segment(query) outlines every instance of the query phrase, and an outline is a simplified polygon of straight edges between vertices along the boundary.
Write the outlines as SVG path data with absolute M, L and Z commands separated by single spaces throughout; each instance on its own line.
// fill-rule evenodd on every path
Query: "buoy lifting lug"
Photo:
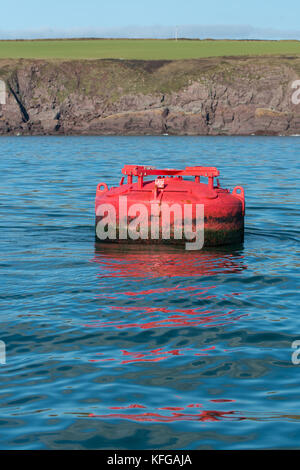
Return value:
M 245 197 L 244 188 L 240 186 L 236 186 L 233 190 L 231 195 L 239 199 L 242 203 L 242 211 L 243 211 L 242 215 L 246 214 L 245 213 Z M 237 192 L 238 191 L 240 192 Z

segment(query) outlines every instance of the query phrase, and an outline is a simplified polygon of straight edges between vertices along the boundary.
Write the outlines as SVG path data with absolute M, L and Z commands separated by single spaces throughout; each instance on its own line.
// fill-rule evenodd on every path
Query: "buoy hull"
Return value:
M 231 195 L 228 190 L 194 181 L 184 180 L 180 177 L 168 177 L 140 183 L 122 184 L 116 188 L 98 187 L 96 197 L 96 240 L 104 242 L 183 245 L 192 241 L 189 237 L 190 232 L 196 233 L 199 219 L 198 208 L 203 207 L 204 246 L 217 246 L 240 243 L 244 240 L 244 217 L 245 207 L 243 190 L 241 195 L 234 191 Z M 106 207 L 113 207 L 114 218 L 111 222 L 111 227 L 114 237 L 103 239 L 103 232 L 99 238 L 98 224 L 103 222 L 105 214 L 102 209 Z M 140 229 L 136 226 L 139 237 L 131 237 L 129 231 L 125 236 L 124 223 L 124 214 L 126 214 L 127 227 L 134 223 L 138 216 Z M 188 214 L 188 230 L 184 229 L 185 214 Z M 134 211 L 140 206 L 140 212 Z

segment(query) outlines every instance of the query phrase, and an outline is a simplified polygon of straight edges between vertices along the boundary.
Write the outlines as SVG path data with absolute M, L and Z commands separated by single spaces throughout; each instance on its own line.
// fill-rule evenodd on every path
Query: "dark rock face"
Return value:
M 292 97 L 296 90 L 291 86 L 300 76 L 300 57 L 254 57 L 248 58 L 215 58 L 179 61 L 140 61 L 108 60 L 82 61 L 0 60 L 0 77 L 6 84 L 6 104 L 0 104 L 0 134 L 64 135 L 157 135 L 161 134 L 194 135 L 283 135 L 300 134 L 300 104 L 293 103 Z

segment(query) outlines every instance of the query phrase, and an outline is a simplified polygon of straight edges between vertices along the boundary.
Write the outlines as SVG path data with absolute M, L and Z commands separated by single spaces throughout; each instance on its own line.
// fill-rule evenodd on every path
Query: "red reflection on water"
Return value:
M 152 412 L 135 414 L 120 413 L 98 414 L 100 415 L 91 413 L 89 417 L 99 418 L 106 419 L 124 419 L 133 421 L 144 422 L 165 422 L 188 421 L 219 421 L 224 418 L 231 417 L 237 412 L 233 411 L 226 411 L 208 410 L 204 410 L 199 413 L 186 413 L 172 412 L 171 415 L 166 415 Z M 158 408 L 161 410 L 185 410 L 181 407 L 166 407 L 164 408 Z M 237 419 L 243 419 L 241 416 Z
M 132 282 L 140 277 L 153 278 L 178 276 L 188 278 L 204 275 L 216 275 L 222 273 L 236 273 L 246 269 L 241 254 L 224 250 L 190 252 L 183 249 L 174 249 L 158 246 L 152 247 L 111 244 L 95 244 L 95 256 L 92 261 L 98 264 L 100 269 L 99 278 L 127 278 Z M 96 320 L 84 325 L 89 328 L 142 329 L 200 326 L 220 326 L 237 321 L 246 314 L 238 314 L 233 310 L 226 311 L 215 306 L 215 302 L 208 302 L 209 305 L 213 305 L 213 309 L 193 308 L 146 307 L 146 301 L 152 301 L 151 296 L 155 295 L 165 303 L 174 305 L 173 297 L 186 293 L 186 299 L 196 296 L 205 301 L 218 298 L 211 290 L 217 287 L 215 283 L 209 286 L 190 285 L 186 286 L 178 284 L 174 286 L 164 287 L 155 287 L 144 290 L 124 291 L 117 290 L 115 299 L 108 287 L 97 296 L 106 300 L 118 300 L 123 296 L 145 301 L 141 307 L 129 306 L 117 307 L 113 305 L 109 305 L 110 310 L 120 313 L 117 320 L 113 320 L 105 315 L 108 321 L 102 320 Z M 135 360 L 147 360 L 142 355 Z M 230 294 L 224 294 L 224 301 Z M 124 318 L 124 313 L 132 313 Z M 166 357 L 161 357 L 154 360 L 162 360 Z M 240 295 L 236 291 L 233 295 Z M 205 354 L 199 351 L 198 355 Z M 145 321 L 140 317 L 145 316 Z
M 197 410 L 198 408 L 202 408 L 202 404 L 196 403 L 192 403 L 185 406 L 163 406 L 149 412 L 141 411 L 138 410 L 146 409 L 147 407 L 143 405 L 134 403 L 126 406 L 114 406 L 107 408 L 110 410 L 134 410 L 137 412 L 123 413 L 125 412 L 118 413 L 96 414 L 92 413 L 88 416 L 91 417 L 106 419 L 125 419 L 133 421 L 140 421 L 147 422 L 151 421 L 160 422 L 191 421 L 218 421 L 224 418 L 235 418 L 239 420 L 246 419 L 239 415 L 237 411 L 229 410 L 231 411 L 209 410 Z M 224 399 L 209 400 L 211 401 L 218 402 L 233 402 L 236 400 Z M 170 412 L 171 413 L 159 413 L 154 410 Z
M 126 364 L 136 362 L 158 362 L 162 360 L 167 359 L 167 356 L 161 356 L 163 357 L 151 358 L 141 358 L 129 360 L 125 360 L 120 363 L 122 364 Z
M 121 352 L 121 357 L 119 361 L 120 364 L 127 364 L 141 362 L 156 362 L 167 359 L 173 356 L 173 357 L 190 355 L 195 356 L 209 355 L 208 353 L 200 352 L 195 351 L 214 351 L 216 346 L 212 346 L 208 348 L 199 349 L 185 348 L 178 348 L 169 350 L 166 348 L 160 348 L 147 351 L 139 352 L 123 350 Z M 90 359 L 89 362 L 112 361 L 117 361 L 117 358 L 109 358 L 94 359 Z M 126 359 L 122 359 L 125 355 Z M 104 353 L 97 353 L 102 355 Z
M 211 399 L 210 401 L 212 402 L 219 403 L 234 402 L 235 402 L 235 400 L 227 399 Z
M 178 293 L 183 292 L 194 292 L 190 294 L 189 293 L 189 297 L 193 297 L 200 296 L 202 300 L 208 300 L 216 297 L 216 295 L 211 295 L 203 296 L 207 293 L 212 289 L 214 289 L 218 286 L 213 285 L 205 287 L 197 286 L 180 287 L 180 285 L 173 287 L 166 287 L 162 288 L 150 289 L 146 291 L 139 291 L 131 292 L 133 291 L 126 292 L 118 291 L 118 299 L 120 296 L 137 297 L 146 297 L 150 295 L 157 294 L 165 294 L 170 292 L 174 292 Z M 105 298 L 106 300 L 117 299 L 117 297 L 106 296 L 106 293 L 101 293 L 96 296 L 99 298 Z M 224 297 L 230 297 L 230 294 L 225 294 Z
M 186 409 L 183 407 L 162 407 L 157 409 L 162 410 L 177 411 L 178 411 Z
M 190 277 L 202 275 L 214 275 L 222 273 L 230 273 L 239 272 L 247 267 L 243 263 L 243 256 L 224 249 L 208 250 L 204 250 L 197 252 L 193 252 L 182 249 L 174 249 L 164 246 L 149 247 L 134 245 L 105 244 L 95 243 L 95 255 L 92 261 L 99 264 L 101 271 L 98 276 L 102 278 L 107 277 L 128 278 L 140 277 L 155 278 L 164 276 L 171 277 L 179 276 L 182 277 Z
M 115 407 L 110 407 L 108 408 L 114 410 L 123 409 L 128 409 L 145 408 L 147 407 L 142 405 L 136 404 L 132 404 L 126 407 L 126 406 L 121 407 L 123 406 Z
M 94 328 L 112 328 L 120 329 L 137 328 L 144 329 L 168 327 L 199 326 L 221 326 L 238 320 L 247 314 L 237 314 L 233 309 L 226 312 L 214 312 L 211 310 L 202 310 L 201 308 L 191 309 L 169 309 L 165 307 L 157 307 L 153 308 L 149 307 L 145 308 L 131 307 L 122 307 L 122 311 L 136 313 L 137 310 L 139 314 L 160 313 L 170 314 L 165 318 L 160 318 L 157 314 L 158 320 L 147 321 L 143 322 L 142 320 L 127 323 L 121 320 L 107 322 L 100 320 L 93 321 L 84 325 L 85 327 Z M 117 307 L 110 307 L 113 309 L 120 309 Z
M 198 295 L 202 295 L 207 292 L 211 289 L 216 287 L 217 286 L 202 287 L 198 286 L 180 287 L 180 283 L 179 285 L 169 288 L 171 287 L 158 288 L 154 289 L 150 289 L 146 291 L 124 292 L 120 292 L 120 294 L 124 294 L 123 295 L 136 297 L 137 296 L 146 296 L 152 294 L 163 294 L 167 292 L 177 291 L 197 291 L 196 294 L 190 294 L 194 296 L 198 294 Z M 216 296 L 209 296 L 208 299 Z

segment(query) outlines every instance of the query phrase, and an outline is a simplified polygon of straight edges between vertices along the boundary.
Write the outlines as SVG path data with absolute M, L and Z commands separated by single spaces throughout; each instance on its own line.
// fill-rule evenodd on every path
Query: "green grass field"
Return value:
M 285 55 L 300 55 L 300 41 L 258 41 L 206 40 L 199 41 L 191 40 L 144 40 L 140 39 L 134 40 L 127 39 L 79 40 L 39 40 L 17 41 L 0 41 L 0 59 L 16 59 L 20 58 L 33 59 L 98 59 L 107 58 L 126 59 L 159 60 L 170 59 L 168 60 L 229 56 Z

